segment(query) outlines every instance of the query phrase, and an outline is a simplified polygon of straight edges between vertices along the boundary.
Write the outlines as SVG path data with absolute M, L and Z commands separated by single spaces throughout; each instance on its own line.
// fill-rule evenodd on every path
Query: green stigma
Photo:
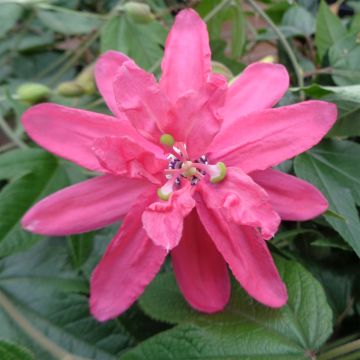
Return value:
M 217 176 L 211 177 L 210 181 L 213 183 L 218 183 L 222 181 L 225 178 L 227 171 L 226 165 L 222 162 L 218 162 L 216 165 L 216 166 L 218 170 L 218 174 L 215 175 Z
M 171 196 L 172 192 L 170 192 L 166 194 L 162 192 L 162 188 L 158 188 L 160 189 L 157 189 L 157 194 L 160 199 L 164 201 L 165 201 L 169 200 L 170 196 Z
M 171 147 L 174 145 L 175 141 L 174 137 L 172 135 L 168 134 L 163 134 L 160 138 L 160 143 L 166 146 Z

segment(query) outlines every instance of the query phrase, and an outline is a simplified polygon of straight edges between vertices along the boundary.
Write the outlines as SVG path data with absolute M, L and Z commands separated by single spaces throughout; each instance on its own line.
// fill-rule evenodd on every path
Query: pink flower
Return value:
M 42 104 L 33 107 L 24 114 L 22 121 L 27 132 L 34 141 L 55 154 L 103 175 L 72 186 L 44 199 L 28 211 L 21 222 L 25 228 L 36 233 L 51 235 L 66 235 L 98 229 L 122 219 L 123 223 L 94 272 L 91 281 L 91 311 L 96 318 L 102 321 L 115 317 L 127 309 L 140 295 L 159 270 L 169 251 L 179 287 L 192 308 L 209 313 L 221 311 L 228 302 L 230 291 L 227 263 L 244 289 L 254 298 L 265 305 L 276 308 L 286 304 L 287 293 L 264 240 L 269 239 L 276 233 L 280 220 L 306 220 L 316 217 L 327 209 L 327 201 L 317 189 L 304 181 L 271 168 L 314 146 L 328 131 L 336 120 L 336 106 L 322 101 L 309 101 L 279 108 L 271 109 L 285 93 L 289 84 L 287 71 L 280 65 L 257 63 L 250 65 L 230 87 L 221 76 L 211 73 L 210 54 L 206 26 L 193 10 L 184 10 L 178 16 L 167 40 L 160 83 L 123 54 L 111 51 L 101 56 L 96 66 L 97 86 L 114 116 L 109 116 L 52 104 Z

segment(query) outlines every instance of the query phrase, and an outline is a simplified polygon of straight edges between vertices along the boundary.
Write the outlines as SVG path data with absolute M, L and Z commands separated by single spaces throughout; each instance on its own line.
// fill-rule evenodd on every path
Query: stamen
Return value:
M 218 162 L 217 164 L 213 165 L 199 163 L 195 163 L 192 165 L 198 169 L 205 171 L 210 177 L 210 181 L 213 183 L 217 183 L 222 181 L 225 177 L 227 172 L 226 165 L 222 162 Z
M 163 134 L 160 138 L 160 143 L 166 146 L 171 147 L 174 145 L 175 141 L 174 137 L 172 135 L 168 134 Z
M 189 158 L 186 148 L 186 147 L 182 142 L 178 142 L 175 144 L 178 149 L 180 150 L 181 154 L 184 159 L 184 160 L 188 160 Z
M 186 177 L 190 177 L 194 176 L 196 172 L 196 168 L 194 168 L 192 163 L 191 161 L 187 161 L 182 164 L 182 174 Z
M 177 178 L 178 177 L 174 176 L 166 182 L 161 188 L 158 188 L 157 193 L 158 197 L 162 200 L 167 201 L 170 197 L 173 192 L 173 190 L 174 184 Z

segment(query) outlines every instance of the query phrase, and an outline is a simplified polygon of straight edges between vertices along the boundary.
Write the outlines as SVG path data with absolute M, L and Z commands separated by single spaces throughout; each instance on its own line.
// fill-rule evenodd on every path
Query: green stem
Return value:
M 31 339 L 48 352 L 53 355 L 53 357 L 59 360 L 90 360 L 85 358 L 79 357 L 67 352 L 49 339 L 45 336 L 28 321 L 18 310 L 11 302 L 9 298 L 0 290 L 0 306 L 7 314 L 17 325 L 20 329 L 24 331 Z
M 352 352 L 359 351 L 360 351 L 360 339 L 351 342 L 332 349 L 327 351 L 319 356 L 319 360 L 328 360 L 337 359 L 337 358 L 341 359 L 346 355 Z M 341 358 L 339 357 L 342 356 Z
M 1 116 L 0 117 L 0 127 L 1 129 L 8 138 L 20 148 L 25 149 L 29 147 L 21 140 L 21 139 L 17 137 L 11 128 Z
M 285 50 L 288 55 L 294 69 L 297 79 L 298 87 L 302 89 L 304 86 L 303 71 L 289 43 L 284 35 L 281 31 L 271 19 L 263 10 L 254 0 L 246 0 L 250 5 L 268 24 L 277 35 Z M 304 94 L 301 92 L 301 98 L 304 98 Z
M 53 85 L 60 79 L 62 75 L 66 73 L 77 61 L 86 51 L 96 40 L 100 34 L 101 30 L 101 28 L 100 28 L 90 36 L 86 42 L 76 51 L 74 55 L 58 72 L 55 76 L 51 79 L 50 84 Z
M 204 17 L 204 21 L 207 23 L 209 21 L 219 12 L 229 3 L 233 0 L 223 0 L 215 7 Z

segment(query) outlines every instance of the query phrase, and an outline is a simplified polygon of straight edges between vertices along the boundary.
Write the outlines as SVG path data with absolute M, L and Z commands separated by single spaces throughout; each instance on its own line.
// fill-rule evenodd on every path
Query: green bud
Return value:
M 96 91 L 96 87 L 94 77 L 94 64 L 91 64 L 84 68 L 76 78 L 75 81 L 79 86 L 83 88 L 85 94 L 91 95 L 95 93 Z
M 146 24 L 154 20 L 155 18 L 154 14 L 152 14 L 151 10 L 148 4 L 137 2 L 130 1 L 125 4 L 123 8 L 124 8 L 124 10 L 133 21 L 140 24 Z
M 230 69 L 225 66 L 225 65 L 221 63 L 216 61 L 212 61 L 211 63 L 213 72 L 224 76 L 227 80 L 228 81 L 230 81 L 234 76 Z
M 24 83 L 17 88 L 16 94 L 20 101 L 30 104 L 34 104 L 46 99 L 50 96 L 51 92 L 51 89 L 45 85 L 38 83 Z
M 84 92 L 84 88 L 80 86 L 77 82 L 73 81 L 67 81 L 60 84 L 59 85 L 57 89 L 58 94 L 59 94 L 66 97 L 78 97 L 83 95 L 85 91 Z

